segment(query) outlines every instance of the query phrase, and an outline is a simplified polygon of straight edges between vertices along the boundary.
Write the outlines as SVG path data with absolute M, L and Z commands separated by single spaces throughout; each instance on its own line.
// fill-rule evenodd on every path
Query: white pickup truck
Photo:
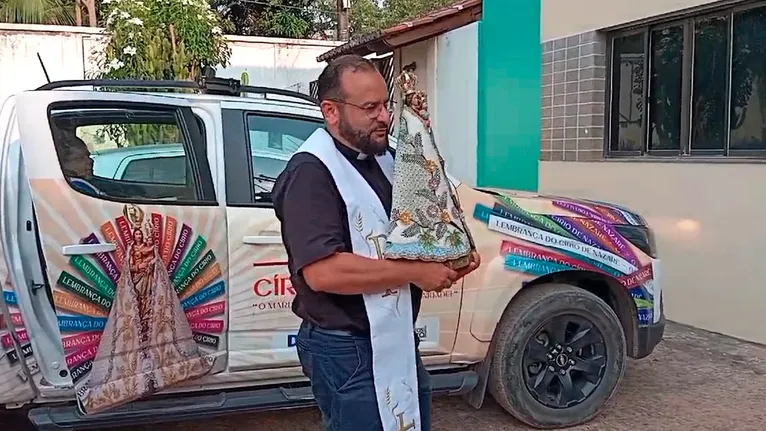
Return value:
M 294 337 L 300 322 L 290 309 L 293 293 L 278 222 L 272 210 L 270 186 L 293 152 L 323 121 L 315 99 L 285 90 L 240 86 L 238 81 L 213 78 L 201 82 L 65 81 L 13 95 L 0 109 L 0 280 L 3 284 L 0 300 L 0 406 L 23 410 L 40 430 L 92 428 L 179 420 L 238 412 L 311 406 L 314 401 L 295 354 Z M 503 193 L 473 188 L 452 177 L 484 264 L 449 291 L 425 295 L 416 329 L 424 362 L 432 374 L 435 394 L 460 395 L 478 409 L 488 389 L 503 408 L 526 424 L 541 428 L 558 428 L 588 421 L 600 412 L 616 391 L 629 357 L 646 357 L 661 340 L 665 325 L 659 279 L 659 263 L 651 229 L 640 215 L 608 203 L 516 192 Z

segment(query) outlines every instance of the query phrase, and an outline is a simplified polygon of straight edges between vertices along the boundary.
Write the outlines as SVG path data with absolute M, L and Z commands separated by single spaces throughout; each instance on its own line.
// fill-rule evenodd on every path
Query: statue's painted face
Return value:
M 133 239 L 136 244 L 142 244 L 144 239 L 144 236 L 140 229 L 135 229 L 133 235 Z
M 422 109 L 423 105 L 423 99 L 421 95 L 417 93 L 412 96 L 412 107 L 417 110 L 418 109 Z

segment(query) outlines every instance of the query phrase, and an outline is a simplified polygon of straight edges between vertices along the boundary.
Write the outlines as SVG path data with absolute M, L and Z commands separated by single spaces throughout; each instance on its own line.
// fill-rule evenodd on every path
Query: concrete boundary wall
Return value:
M 0 101 L 17 92 L 35 88 L 47 82 L 37 56 L 38 52 L 45 65 L 51 80 L 80 79 L 92 76 L 97 68 L 97 55 L 106 40 L 100 28 L 60 26 L 6 24 L 0 23 Z M 317 78 L 324 64 L 316 63 L 316 56 L 340 44 L 334 41 L 235 36 L 227 36 L 232 49 L 231 64 L 226 68 L 217 70 L 219 76 L 240 78 L 246 71 L 250 84 L 287 88 L 308 93 L 308 83 Z

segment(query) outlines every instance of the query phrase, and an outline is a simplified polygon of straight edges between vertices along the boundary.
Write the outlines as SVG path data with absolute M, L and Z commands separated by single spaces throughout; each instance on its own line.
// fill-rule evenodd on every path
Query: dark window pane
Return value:
M 323 122 L 318 120 L 284 117 L 263 116 L 250 114 L 247 118 L 250 146 L 253 166 L 254 184 L 255 193 L 270 192 L 274 180 L 284 169 L 291 156 L 318 128 L 323 127 Z
M 645 34 L 641 33 L 613 39 L 612 88 L 611 134 L 610 151 L 642 151 L 644 140 L 643 130 L 644 110 L 644 76 L 645 54 Z
M 198 182 L 211 180 L 187 175 L 190 170 L 186 151 L 190 144 L 184 131 L 184 124 L 179 121 L 176 109 L 168 108 L 115 106 L 111 107 L 92 107 L 85 103 L 80 107 L 69 107 L 51 110 L 52 131 L 63 174 L 78 191 L 87 194 L 133 200 L 157 200 L 198 201 Z
M 165 157 L 149 158 L 131 161 L 127 166 L 122 176 L 122 180 L 167 184 L 175 184 L 182 185 L 186 184 L 186 159 L 183 155 L 178 157 Z
M 651 70 L 649 120 L 650 118 L 649 150 L 680 150 L 680 145 L 682 93 L 682 76 L 684 29 L 682 25 L 664 29 L 651 31 Z
M 766 149 L 766 8 L 759 8 L 734 14 L 733 44 L 732 88 L 731 97 L 731 127 L 730 150 L 761 150 Z
M 725 128 L 726 110 L 726 92 L 728 64 L 727 52 L 728 40 L 728 17 L 715 17 L 696 21 L 695 26 L 692 107 L 691 150 L 723 150 L 725 146 L 726 132 Z

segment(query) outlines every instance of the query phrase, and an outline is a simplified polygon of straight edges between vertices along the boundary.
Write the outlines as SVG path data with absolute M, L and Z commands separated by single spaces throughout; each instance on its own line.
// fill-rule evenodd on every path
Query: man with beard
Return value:
M 291 278 L 296 294 L 291 310 L 303 320 L 295 343 L 303 371 L 308 376 L 327 431 L 387 431 L 399 428 L 430 431 L 431 390 L 429 378 L 418 353 L 414 325 L 420 306 L 423 291 L 442 291 L 478 266 L 478 256 L 466 269 L 454 271 L 442 263 L 381 259 L 379 239 L 385 232 L 391 209 L 393 160 L 388 152 L 389 119 L 387 83 L 371 62 L 359 56 L 347 55 L 331 61 L 318 78 L 318 94 L 326 126 L 315 131 L 293 156 L 273 187 L 274 208 L 281 225 Z M 410 394 L 406 400 L 395 399 L 386 407 L 381 401 L 381 377 L 373 374 L 373 356 L 379 364 L 390 359 L 392 368 L 402 349 L 415 349 L 415 360 L 403 367 L 402 375 L 389 376 L 385 382 L 417 380 L 403 392 Z M 372 333 L 369 313 L 378 306 L 396 308 L 383 319 L 408 319 L 395 335 L 399 342 L 380 347 L 373 353 L 373 342 L 391 334 Z M 403 405 L 410 405 L 413 415 L 405 415 Z M 385 302 L 395 297 L 397 302 Z M 382 321 L 377 313 L 376 322 Z

